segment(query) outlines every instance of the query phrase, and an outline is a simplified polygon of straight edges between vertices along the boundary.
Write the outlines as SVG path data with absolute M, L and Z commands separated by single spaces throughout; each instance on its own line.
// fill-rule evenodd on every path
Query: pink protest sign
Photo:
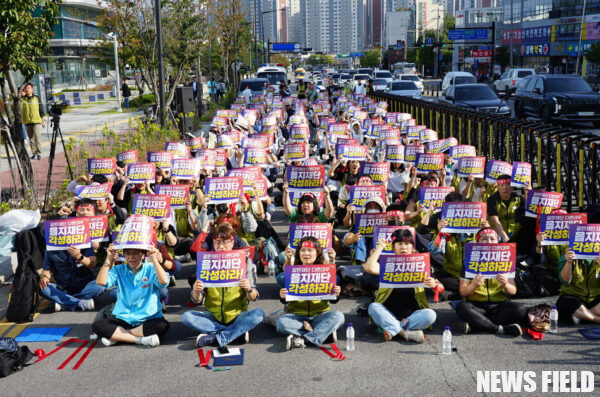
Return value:
M 199 178 L 201 171 L 202 166 L 198 158 L 190 159 L 177 158 L 172 160 L 171 165 L 171 176 L 178 179 L 192 179 Z
M 485 169 L 486 157 L 461 157 L 458 161 L 457 172 L 457 176 L 461 178 L 465 178 L 471 175 L 475 178 L 483 178 L 485 174 Z
M 72 218 L 57 220 L 50 220 L 44 221 L 44 234 L 46 242 L 46 250 L 51 251 L 66 250 L 72 246 L 81 249 L 90 247 L 90 235 L 89 218 L 85 217 L 83 218 Z
M 131 215 L 126 220 L 113 242 L 114 244 L 114 248 L 118 250 L 133 249 L 150 250 L 155 247 L 156 234 L 154 228 L 154 219 L 145 215 Z
M 190 203 L 190 198 L 189 185 L 155 185 L 155 191 L 157 195 L 164 195 L 170 197 L 170 204 L 172 209 L 185 209 L 186 205 Z
M 246 278 L 246 252 L 243 250 L 235 250 L 233 251 L 227 251 L 211 252 L 201 251 L 197 252 L 197 279 L 202 281 L 206 287 L 210 288 L 225 287 L 236 287 L 242 279 Z
M 439 171 L 443 169 L 444 165 L 444 154 L 440 153 L 417 153 L 416 156 L 415 168 L 416 168 L 418 174 L 426 174 L 432 171 Z M 420 147 L 424 150 L 423 146 Z
M 159 151 L 155 152 L 147 152 L 147 162 L 154 163 L 156 167 L 160 168 L 165 171 L 171 171 L 171 162 L 173 159 L 173 153 L 164 151 Z
M 416 253 L 414 254 L 392 255 L 380 256 L 380 271 L 379 288 L 412 288 L 425 286 L 424 282 L 430 275 L 430 253 Z
M 132 213 L 134 215 L 145 215 L 153 218 L 159 220 L 169 219 L 170 216 L 171 202 L 169 197 L 165 195 L 155 194 L 134 194 L 133 198 Z
M 538 190 L 532 190 L 527 193 L 527 197 L 525 207 L 525 216 L 535 218 L 537 218 L 538 214 L 549 214 L 554 209 L 560 208 L 563 195 L 562 193 L 540 191 Z
M 128 151 L 122 152 L 117 154 L 116 158 L 118 162 L 122 162 L 127 165 L 128 164 L 133 164 L 138 162 L 139 161 L 138 154 L 138 150 L 130 150 Z
M 214 177 L 205 179 L 205 192 L 213 204 L 230 203 L 236 203 L 243 194 L 243 181 L 241 177 Z
M 127 176 L 129 180 L 129 183 L 142 183 L 149 182 L 151 183 L 155 181 L 155 164 L 151 163 L 138 163 L 128 165 L 127 170 Z
M 113 158 L 89 158 L 88 161 L 88 170 L 89 174 L 94 175 L 101 175 L 110 176 L 114 175 L 116 167 L 116 160 Z

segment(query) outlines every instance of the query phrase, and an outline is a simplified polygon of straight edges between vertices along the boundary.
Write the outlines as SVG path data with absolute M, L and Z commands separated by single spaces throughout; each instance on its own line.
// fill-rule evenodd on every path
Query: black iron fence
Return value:
M 380 93 L 370 95 L 375 100 L 385 100 L 389 104 L 388 111 L 410 113 L 419 125 L 424 125 L 437 131 L 440 139 L 454 136 L 459 143 L 475 146 L 479 155 L 508 162 L 519 161 L 532 163 L 532 183 L 534 188 L 564 193 L 564 202 L 568 211 L 583 210 L 588 204 L 600 202 L 600 136 L 569 128 L 530 120 L 524 120 L 456 107 L 434 102 Z

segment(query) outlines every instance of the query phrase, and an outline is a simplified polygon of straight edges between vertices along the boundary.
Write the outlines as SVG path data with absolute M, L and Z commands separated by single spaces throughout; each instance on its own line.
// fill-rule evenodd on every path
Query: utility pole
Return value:
M 255 72 L 258 68 L 257 49 L 257 23 L 256 12 L 257 14 L 256 1 L 258 0 L 254 0 L 254 10 L 253 17 L 254 35 L 254 68 Z
M 491 35 L 491 43 L 492 43 L 491 47 L 492 47 L 490 63 L 490 69 L 491 67 L 490 76 L 493 78 L 489 80 L 493 80 L 495 63 L 494 63 L 495 43 L 496 22 L 492 20 Z
M 158 56 L 159 90 L 159 121 L 161 125 L 165 126 L 166 111 L 165 102 L 164 79 L 164 66 L 162 42 L 162 35 L 161 12 L 161 4 L 160 0 L 154 0 L 155 14 L 156 36 L 158 51 Z
M 579 37 L 579 41 L 577 49 L 576 66 L 576 70 L 575 74 L 578 75 L 579 73 L 579 63 L 581 52 L 581 50 L 583 31 L 585 14 L 586 0 L 584 0 L 583 5 L 581 20 L 581 24 Z

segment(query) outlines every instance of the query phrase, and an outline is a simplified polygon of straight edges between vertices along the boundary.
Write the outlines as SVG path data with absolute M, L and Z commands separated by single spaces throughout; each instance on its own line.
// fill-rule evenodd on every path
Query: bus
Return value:
M 306 72 L 304 68 L 297 68 L 295 71 L 295 77 L 297 80 L 301 80 L 305 79 L 306 76 Z
M 287 82 L 287 71 L 285 67 L 281 64 L 263 64 L 258 69 L 256 73 L 256 78 L 264 78 L 268 80 L 269 85 L 275 89 L 275 94 L 279 94 L 279 87 L 280 81 Z
M 416 74 L 417 72 L 416 67 L 414 63 L 404 62 L 398 62 L 393 65 L 393 70 L 394 76 L 396 76 L 400 74 Z

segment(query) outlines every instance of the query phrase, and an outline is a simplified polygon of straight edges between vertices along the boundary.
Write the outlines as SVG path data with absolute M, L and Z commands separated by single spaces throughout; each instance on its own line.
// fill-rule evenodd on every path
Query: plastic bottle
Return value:
M 449 326 L 445 326 L 445 330 L 443 333 L 443 337 L 442 354 L 446 355 L 450 355 L 452 351 L 452 335 Z
M 550 325 L 549 332 L 552 333 L 558 333 L 558 312 L 556 306 L 552 306 L 549 317 L 550 317 Z
M 275 264 L 273 260 L 269 260 L 267 268 L 267 272 L 270 277 L 274 277 L 275 275 L 275 268 L 276 270 Z
M 346 332 L 346 350 L 349 351 L 354 351 L 355 349 L 354 341 L 355 337 L 355 331 L 352 323 L 349 323 Z

